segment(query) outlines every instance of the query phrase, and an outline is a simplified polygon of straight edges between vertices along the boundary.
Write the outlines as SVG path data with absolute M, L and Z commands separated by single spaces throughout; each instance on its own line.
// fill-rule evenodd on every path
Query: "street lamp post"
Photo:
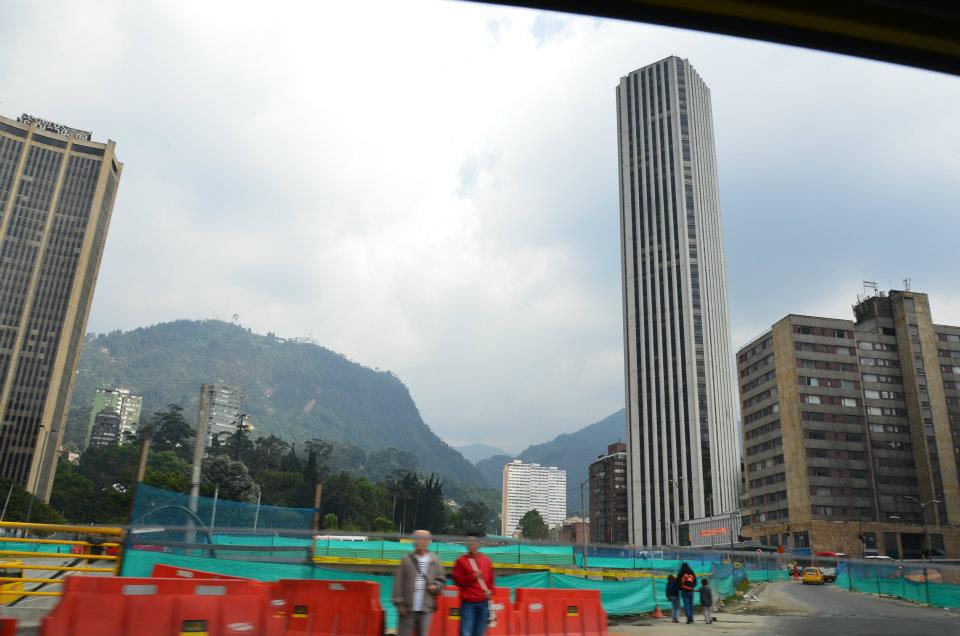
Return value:
M 941 502 L 936 499 L 932 499 L 923 503 L 919 498 L 911 496 L 904 496 L 904 499 L 917 503 L 921 508 L 923 532 L 924 539 L 923 542 L 926 546 L 926 550 L 921 553 L 922 560 L 926 561 L 931 554 L 932 549 L 930 544 L 929 535 L 927 528 L 926 506 L 932 504 L 937 504 Z
M 895 515 L 887 515 L 888 521 L 900 521 L 902 517 Z M 897 546 L 898 551 L 900 558 L 901 564 L 903 561 L 903 552 L 901 547 Z

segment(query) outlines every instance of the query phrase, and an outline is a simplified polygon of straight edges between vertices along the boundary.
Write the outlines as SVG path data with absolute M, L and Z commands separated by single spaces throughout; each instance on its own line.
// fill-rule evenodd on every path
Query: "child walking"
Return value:
M 701 578 L 701 587 L 699 591 L 700 595 L 700 602 L 706 623 L 711 624 L 714 620 L 712 613 L 713 597 L 712 590 L 709 586 L 709 580 L 706 578 Z

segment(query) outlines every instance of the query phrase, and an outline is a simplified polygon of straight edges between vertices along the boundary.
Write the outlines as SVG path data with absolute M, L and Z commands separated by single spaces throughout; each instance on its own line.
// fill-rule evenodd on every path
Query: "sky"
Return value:
M 624 405 L 615 87 L 623 74 L 672 54 L 688 58 L 712 90 L 733 342 L 739 348 L 787 313 L 848 317 L 864 279 L 897 289 L 910 276 L 913 289 L 929 292 L 935 321 L 960 325 L 960 291 L 957 280 L 960 78 L 784 46 L 646 25 L 449 1 L 347 2 L 247 2 L 14 0 L 5 4 L 0 31 L 0 113 L 14 118 L 24 111 L 115 140 L 125 168 L 87 330 L 101 332 L 184 318 L 233 318 L 256 332 L 309 338 L 366 366 L 392 370 L 407 384 L 427 424 L 450 444 L 481 442 L 516 451 L 603 418 Z

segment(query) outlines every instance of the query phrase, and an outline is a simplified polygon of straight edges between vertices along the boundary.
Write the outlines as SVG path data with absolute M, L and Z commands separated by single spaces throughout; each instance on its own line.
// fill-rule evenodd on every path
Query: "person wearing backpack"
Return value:
M 685 616 L 687 617 L 686 623 L 693 623 L 693 596 L 696 585 L 696 577 L 693 571 L 687 563 L 683 562 L 680 567 L 678 575 L 678 580 L 680 591 L 680 598 L 682 602 Z
M 679 583 L 676 576 L 672 575 L 668 575 L 666 586 L 666 595 L 672 606 L 672 622 L 677 623 L 679 622 L 680 605 L 679 590 Z
M 436 608 L 436 595 L 440 593 L 446 580 L 444 569 L 436 554 L 428 550 L 432 537 L 428 530 L 418 530 L 413 533 L 415 550 L 403 558 L 394 577 L 392 600 L 399 613 L 398 636 L 425 636 L 429 635 L 432 616 Z
M 467 542 L 468 552 L 457 559 L 451 576 L 460 591 L 461 606 L 460 617 L 460 636 L 483 636 L 490 619 L 490 604 L 494 588 L 494 578 L 492 562 L 489 557 L 479 552 L 480 538 L 472 535 Z

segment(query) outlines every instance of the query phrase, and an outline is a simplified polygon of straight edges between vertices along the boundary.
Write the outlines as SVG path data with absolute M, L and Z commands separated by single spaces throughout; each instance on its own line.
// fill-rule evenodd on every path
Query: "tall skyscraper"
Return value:
M 736 509 L 739 480 L 735 398 L 710 94 L 709 89 L 686 59 L 670 57 L 623 76 L 616 91 L 618 111 L 626 401 L 629 456 L 631 543 L 648 546 L 677 543 L 679 521 L 718 515 Z
M 17 481 L 43 500 L 49 499 L 78 360 L 122 168 L 115 155 L 115 144 L 93 142 L 89 133 L 23 114 L 17 121 L 0 116 L 0 323 L 0 477 Z
M 534 463 L 530 464 L 524 463 L 519 459 L 504 466 L 503 473 L 502 504 L 502 534 L 509 536 L 515 532 L 523 515 L 532 510 L 537 510 L 549 527 L 558 524 L 566 518 L 566 471 L 555 467 L 549 467 Z
M 743 518 L 747 534 L 759 543 L 820 551 L 841 551 L 856 557 L 878 553 L 897 558 L 919 558 L 926 552 L 960 558 L 960 396 L 960 327 L 934 324 L 927 295 L 905 289 L 862 296 L 854 307 L 855 320 L 789 314 L 737 353 L 743 417 L 748 506 Z
M 139 425 L 142 406 L 142 396 L 131 393 L 128 389 L 120 388 L 104 388 L 96 390 L 88 424 L 87 439 L 87 445 L 90 444 L 97 417 L 103 412 L 115 413 L 119 418 L 118 428 L 115 443 L 123 443 L 131 439 L 136 435 Z M 98 445 L 104 445 L 104 438 L 101 434 L 98 438 Z

